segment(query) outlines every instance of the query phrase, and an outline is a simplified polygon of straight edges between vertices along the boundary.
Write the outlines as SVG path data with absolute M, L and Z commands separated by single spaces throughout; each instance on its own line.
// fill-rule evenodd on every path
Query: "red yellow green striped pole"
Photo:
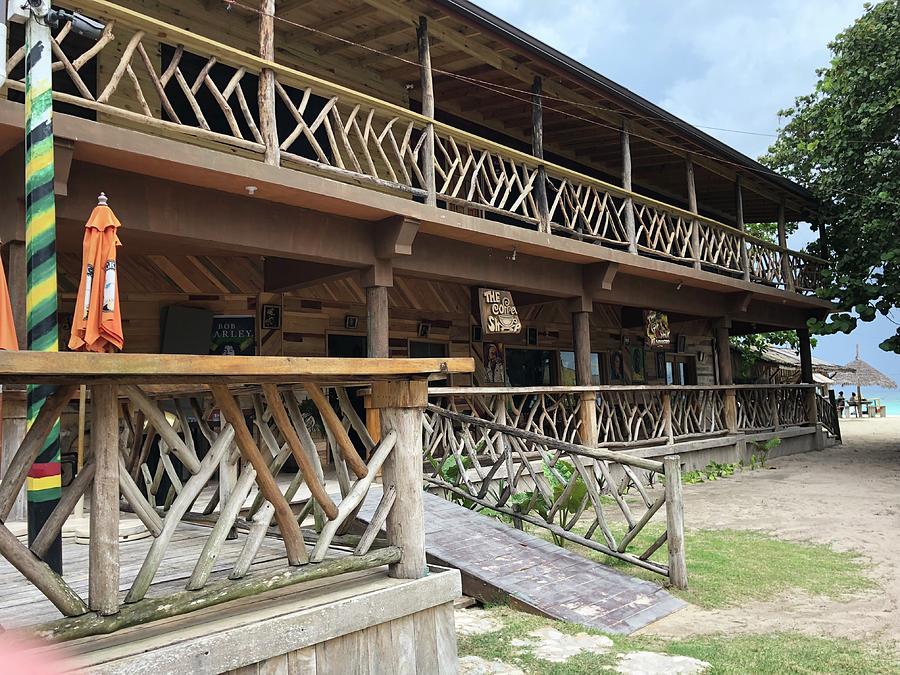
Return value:
M 27 345 L 29 350 L 58 352 L 57 301 L 56 232 L 54 181 L 54 144 L 52 122 L 52 61 L 50 29 L 45 22 L 50 5 L 48 0 L 29 0 L 31 12 L 26 25 L 26 94 L 25 189 L 26 223 L 25 232 L 27 281 L 26 290 Z M 58 420 L 29 472 L 27 480 L 28 524 L 29 543 L 32 543 L 59 500 L 61 493 L 59 426 Z M 52 386 L 30 385 L 28 389 L 28 424 L 33 423 L 44 402 L 53 391 Z M 58 572 L 62 572 L 61 539 L 57 538 L 43 559 Z

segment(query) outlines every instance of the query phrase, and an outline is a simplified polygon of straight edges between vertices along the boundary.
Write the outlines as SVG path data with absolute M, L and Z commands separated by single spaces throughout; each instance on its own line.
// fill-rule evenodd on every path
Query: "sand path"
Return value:
M 641 633 L 680 637 L 691 634 L 796 631 L 825 636 L 882 640 L 900 647 L 900 418 L 843 421 L 844 444 L 821 452 L 803 454 L 769 461 L 775 470 L 744 472 L 726 480 L 685 486 L 686 526 L 692 528 L 763 530 L 786 540 L 826 543 L 838 550 L 852 550 L 863 554 L 871 563 L 870 575 L 878 581 L 879 588 L 840 602 L 796 592 L 772 602 L 757 602 L 721 610 L 705 610 L 692 605 L 643 629 Z

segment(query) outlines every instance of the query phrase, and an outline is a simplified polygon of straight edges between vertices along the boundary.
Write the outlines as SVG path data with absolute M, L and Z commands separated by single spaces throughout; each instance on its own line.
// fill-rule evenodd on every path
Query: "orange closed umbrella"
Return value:
M 14 321 L 5 273 L 2 264 L 0 260 L 0 350 L 18 350 L 18 344 Z
M 110 352 L 122 349 L 124 344 L 119 299 L 116 260 L 116 251 L 120 243 L 116 231 L 121 225 L 113 212 L 108 206 L 106 195 L 102 194 L 86 225 L 83 243 L 83 265 L 69 345 L 70 349 L 77 351 Z

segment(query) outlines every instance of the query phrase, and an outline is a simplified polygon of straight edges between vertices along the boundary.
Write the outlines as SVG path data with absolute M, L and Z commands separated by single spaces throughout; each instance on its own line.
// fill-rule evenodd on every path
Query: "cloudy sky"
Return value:
M 755 0 L 751 2 L 708 0 L 568 0 L 559 3 L 542 0 L 474 0 L 482 7 L 754 158 L 765 152 L 779 126 L 778 111 L 790 106 L 795 96 L 810 92 L 816 80 L 815 70 L 827 64 L 830 55 L 826 45 L 835 35 L 849 25 L 863 12 L 863 0 Z M 856 343 L 860 343 L 863 358 L 900 380 L 900 358 L 880 351 L 876 345 L 896 328 L 889 321 L 883 320 L 861 325 L 852 335 L 821 338 L 815 355 L 840 364 L 852 359 Z M 797 232 L 790 245 L 800 247 L 809 232 Z M 709 127 L 738 130 L 751 133 L 735 133 L 716 130 Z

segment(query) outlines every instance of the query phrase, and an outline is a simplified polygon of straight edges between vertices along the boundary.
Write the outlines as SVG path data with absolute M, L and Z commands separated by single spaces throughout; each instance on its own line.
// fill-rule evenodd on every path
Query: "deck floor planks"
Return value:
M 60 618 L 60 614 L 47 599 L 4 559 L 0 559 L 0 587 L 3 591 L 0 601 L 0 624 L 5 628 L 24 627 Z M 162 588 L 171 593 L 173 584 L 182 588 L 210 533 L 210 528 L 181 523 L 176 532 L 157 573 L 149 595 L 159 595 Z M 75 543 L 74 539 L 66 539 L 63 544 L 64 578 L 83 598 L 87 598 L 87 580 L 88 545 Z M 120 591 L 123 598 L 137 574 L 152 542 L 151 538 L 120 543 Z M 286 564 L 283 543 L 277 539 L 266 539 L 258 553 L 252 570 L 265 567 L 273 561 Z M 214 567 L 214 571 L 225 574 L 229 571 L 244 545 L 245 537 L 226 542 Z M 27 606 L 27 612 L 21 610 Z
M 611 632 L 628 634 L 683 607 L 685 603 L 653 583 L 635 578 L 549 542 L 477 513 L 435 495 L 426 494 L 424 498 L 426 547 L 430 562 L 459 569 L 463 575 L 464 590 L 486 585 L 543 615 Z M 368 522 L 381 496 L 380 487 L 373 486 L 359 515 L 360 520 Z

